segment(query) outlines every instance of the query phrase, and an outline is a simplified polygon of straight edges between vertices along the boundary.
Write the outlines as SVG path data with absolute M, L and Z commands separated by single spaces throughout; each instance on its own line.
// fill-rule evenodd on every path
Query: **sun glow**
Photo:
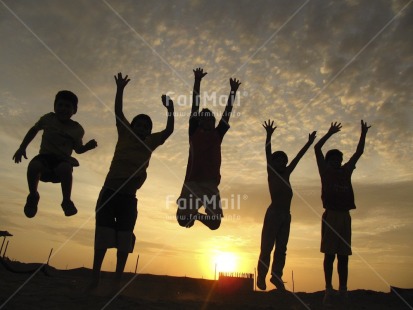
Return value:
M 237 257 L 235 254 L 228 252 L 220 252 L 214 257 L 214 261 L 216 265 L 216 268 L 217 272 L 232 272 L 236 271 L 237 265 Z

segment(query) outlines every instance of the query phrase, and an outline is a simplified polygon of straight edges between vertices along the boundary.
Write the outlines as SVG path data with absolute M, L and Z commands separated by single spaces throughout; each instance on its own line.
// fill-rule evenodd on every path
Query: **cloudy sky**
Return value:
M 223 255 L 235 264 L 234 270 L 253 273 L 257 263 L 263 218 L 270 201 L 267 184 L 264 150 L 265 132 L 260 123 L 269 118 L 274 119 L 278 127 L 273 137 L 273 150 L 282 149 L 292 158 L 305 143 L 310 132 L 317 130 L 319 139 L 327 130 L 332 121 L 342 122 L 343 128 L 324 147 L 342 149 L 346 161 L 353 153 L 359 140 L 361 119 L 372 125 L 367 137 L 365 151 L 353 176 L 357 209 L 353 211 L 353 255 L 350 260 L 349 288 L 388 291 L 389 285 L 412 287 L 413 271 L 412 233 L 413 205 L 412 131 L 413 127 L 412 93 L 413 81 L 413 0 L 341 1 L 288 0 L 230 1 L 116 1 L 18 1 L 0 0 L 0 116 L 1 144 L 0 229 L 13 233 L 6 254 L 11 258 L 28 262 L 43 262 L 53 247 L 52 265 L 59 268 L 91 267 L 93 257 L 94 211 L 97 198 L 110 164 L 116 141 L 113 102 L 115 91 L 114 73 L 121 72 L 132 78 L 125 91 L 125 115 L 130 119 L 140 112 L 152 116 L 155 131 L 164 129 L 166 117 L 160 98 L 165 92 L 174 99 L 177 113 L 175 132 L 152 156 L 146 184 L 138 191 L 139 215 L 135 229 L 137 240 L 134 253 L 130 255 L 126 271 L 134 271 L 136 259 L 140 255 L 138 272 L 214 279 L 215 263 L 218 270 L 230 270 L 219 257 Z M 189 230 L 181 228 L 174 219 L 176 208 L 174 201 L 180 193 L 188 155 L 187 127 L 193 81 L 192 68 L 203 67 L 208 73 L 201 85 L 202 103 L 218 114 L 222 111 L 229 89 L 229 77 L 236 77 L 242 81 L 231 122 L 231 129 L 224 138 L 221 189 L 223 201 L 228 205 L 220 230 L 210 231 L 198 223 Z M 29 160 L 38 153 L 41 134 L 27 148 L 29 159 L 17 165 L 11 160 L 28 129 L 44 114 L 52 111 L 54 95 L 61 89 L 73 90 L 79 97 L 78 113 L 72 118 L 85 127 L 85 141 L 93 138 L 98 141 L 98 149 L 77 156 L 81 166 L 74 170 L 73 199 L 80 213 L 67 219 L 60 208 L 61 194 L 59 185 L 42 183 L 39 188 L 41 198 L 37 216 L 31 220 L 24 216 L 23 207 L 28 193 L 25 174 Z M 319 252 L 321 215 L 320 184 L 314 153 L 311 147 L 292 175 L 291 182 L 295 193 L 292 203 L 292 223 L 284 279 L 290 287 L 293 270 L 296 291 L 315 291 L 324 289 L 322 265 L 323 255 Z M 105 259 L 104 269 L 113 271 L 116 263 L 115 251 L 111 250 Z

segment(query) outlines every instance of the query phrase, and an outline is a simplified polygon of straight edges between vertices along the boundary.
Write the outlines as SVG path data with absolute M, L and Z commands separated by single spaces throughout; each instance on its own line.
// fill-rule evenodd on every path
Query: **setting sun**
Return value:
M 214 260 L 218 272 L 232 272 L 236 271 L 237 265 L 237 257 L 235 254 L 228 252 L 220 252 L 215 256 Z

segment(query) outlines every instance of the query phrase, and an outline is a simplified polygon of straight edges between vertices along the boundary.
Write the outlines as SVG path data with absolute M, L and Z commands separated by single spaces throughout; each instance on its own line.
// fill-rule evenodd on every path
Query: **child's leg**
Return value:
M 102 214 L 96 213 L 96 220 L 95 237 L 94 252 L 93 267 L 92 276 L 92 280 L 87 290 L 91 290 L 95 289 L 98 285 L 100 280 L 100 274 L 103 261 L 108 248 L 116 247 L 116 233 L 114 229 L 110 227 L 99 226 L 100 222 L 106 223 L 110 223 L 110 219 L 105 219 L 106 214 Z M 98 207 L 100 201 L 98 199 Z
M 257 269 L 258 273 L 257 282 L 257 286 L 262 290 L 266 289 L 265 279 L 269 269 L 270 259 L 272 249 L 273 250 L 275 242 L 275 236 L 276 230 L 274 224 L 274 212 L 272 209 L 268 208 L 265 215 L 262 231 L 261 238 L 261 245 L 259 259 Z
M 215 230 L 219 228 L 220 227 L 222 214 L 221 203 L 219 193 L 218 195 L 214 195 L 211 197 L 209 197 L 204 196 L 204 200 L 203 204 L 205 208 L 206 212 L 206 214 L 198 213 L 196 220 L 197 219 L 198 220 L 210 229 Z M 207 200 L 209 198 L 209 202 L 205 201 L 205 199 Z
M 63 209 L 66 216 L 71 216 L 76 214 L 77 210 L 75 206 L 71 200 L 72 182 L 72 177 L 73 167 L 70 163 L 62 162 L 54 169 L 55 174 L 56 174 L 60 181 L 63 195 L 63 200 L 61 205 Z
M 221 223 L 221 215 L 219 214 L 214 215 L 204 214 L 198 213 L 198 215 L 196 215 L 196 219 L 212 230 L 215 230 L 219 228 Z
M 290 231 L 291 215 L 289 214 L 277 214 L 275 221 L 277 224 L 276 240 L 272 268 L 272 277 L 271 282 L 278 287 L 276 289 L 285 289 L 282 279 L 283 269 L 285 265 L 287 246 Z
M 24 214 L 29 218 L 36 216 L 38 203 L 40 197 L 37 191 L 39 182 L 42 174 L 46 169 L 46 168 L 40 159 L 35 158 L 31 160 L 28 166 L 27 177 L 29 192 L 24 209 Z
M 197 195 L 202 198 L 202 204 L 205 208 L 206 214 L 198 213 L 197 218 L 199 221 L 212 230 L 215 230 L 219 228 L 221 223 L 221 218 L 223 217 L 223 213 L 221 205 L 220 193 L 216 184 L 208 182 L 204 182 L 199 184 L 200 191 Z
M 337 269 L 339 277 L 339 290 L 342 292 L 347 292 L 348 268 L 348 261 L 349 257 L 352 253 L 351 248 L 351 217 L 349 212 L 342 214 L 342 226 L 338 231 L 341 237 L 340 244 L 337 257 L 338 261 Z
M 337 255 L 338 263 L 337 267 L 339 278 L 339 290 L 347 290 L 348 269 L 348 255 Z
M 193 226 L 198 214 L 197 208 L 195 207 L 198 203 L 197 199 L 193 197 L 181 197 L 177 200 L 178 210 L 177 208 L 176 218 L 178 222 L 179 225 L 183 227 L 189 228 Z
M 71 200 L 72 182 L 72 176 L 73 168 L 71 164 L 66 162 L 62 162 L 56 167 L 54 171 L 59 178 L 60 179 L 63 197 L 63 200 L 67 200 L 65 201 Z
M 101 267 L 106 253 L 107 249 L 96 249 L 95 247 L 94 254 L 93 267 L 92 278 L 92 282 L 90 286 L 91 288 L 93 287 L 97 287 L 98 283 L 99 283 Z
M 115 206 L 116 230 L 117 263 L 116 266 L 116 277 L 115 279 L 118 285 L 119 284 L 124 270 L 129 253 L 132 253 L 136 242 L 136 238 L 133 232 L 137 218 L 138 214 L 137 204 L 138 202 L 135 196 L 131 195 L 118 195 Z
M 128 256 L 129 252 L 125 251 L 118 250 L 117 252 L 117 256 L 116 273 L 116 279 L 119 280 L 120 280 L 124 270 Z
M 116 229 L 115 231 L 116 222 L 114 216 L 114 209 L 117 204 L 117 201 L 113 191 L 105 189 L 102 189 L 99 195 L 95 210 L 96 214 L 95 238 L 94 243 L 94 256 L 93 263 L 92 282 L 87 289 L 92 290 L 98 286 L 100 278 L 100 273 L 103 261 L 108 248 L 116 247 Z
M 198 210 L 201 205 L 201 201 L 199 197 L 199 189 L 197 185 L 193 182 L 184 183 L 181 193 L 177 201 L 178 208 L 177 209 L 176 218 L 180 226 L 188 228 L 192 227 L 198 215 Z
M 28 166 L 27 175 L 28 186 L 30 194 L 36 194 L 37 192 L 38 186 L 40 179 L 42 173 L 45 168 L 42 162 L 34 158 L 35 159 L 31 160 Z
M 133 233 L 133 227 L 136 220 L 136 216 L 133 222 L 124 221 L 121 219 L 118 221 L 121 227 L 127 227 L 132 230 L 124 231 L 117 231 L 116 237 L 117 255 L 117 259 L 115 276 L 113 288 L 115 290 L 121 289 L 120 288 L 121 281 L 129 253 L 132 253 L 133 251 L 136 240 L 135 236 Z
M 325 280 L 327 290 L 328 289 L 332 289 L 332 279 L 333 269 L 333 265 L 335 258 L 335 254 L 325 254 L 324 259 L 324 264 L 323 262 L 324 268 Z

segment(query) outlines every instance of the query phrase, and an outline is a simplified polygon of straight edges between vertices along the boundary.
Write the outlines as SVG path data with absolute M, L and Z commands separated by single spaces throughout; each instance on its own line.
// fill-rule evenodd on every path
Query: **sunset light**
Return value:
M 0 0 L 0 146 L 0 309 L 41 308 L 44 300 L 48 308 L 71 309 L 84 307 L 86 284 L 98 289 L 86 305 L 101 309 L 107 301 L 109 309 L 145 308 L 254 308 L 279 308 L 273 303 L 286 301 L 272 292 L 285 283 L 286 290 L 315 295 L 303 301 L 293 297 L 299 308 L 320 308 L 325 290 L 345 288 L 359 308 L 378 309 L 372 305 L 360 305 L 362 296 L 379 303 L 377 292 L 404 305 L 389 287 L 413 289 L 413 104 L 412 46 L 413 0 L 370 1 L 354 0 L 311 1 L 307 0 L 221 1 L 127 1 Z M 240 293 L 229 299 L 220 290 L 219 278 L 247 279 L 250 297 Z M 49 263 L 51 277 L 13 273 L 2 267 L 2 258 L 19 272 L 24 265 Z M 73 113 L 55 113 L 56 94 L 64 89 L 74 93 L 78 100 L 67 109 Z M 112 279 L 122 278 L 122 290 L 112 299 Z M 331 166 L 325 160 L 330 149 L 339 159 Z M 68 197 L 78 211 L 67 212 Z M 143 303 L 133 308 L 126 296 Z M 55 288 L 63 299 L 49 296 Z M 79 279 L 59 274 L 72 271 Z M 341 282 L 337 268 L 339 254 L 341 262 Z M 273 274 L 282 275 L 278 283 L 272 278 Z M 177 305 L 192 300 L 189 307 Z
M 232 272 L 236 271 L 238 258 L 235 254 L 228 252 L 220 252 L 214 257 L 214 261 L 216 265 L 217 271 L 218 272 Z

